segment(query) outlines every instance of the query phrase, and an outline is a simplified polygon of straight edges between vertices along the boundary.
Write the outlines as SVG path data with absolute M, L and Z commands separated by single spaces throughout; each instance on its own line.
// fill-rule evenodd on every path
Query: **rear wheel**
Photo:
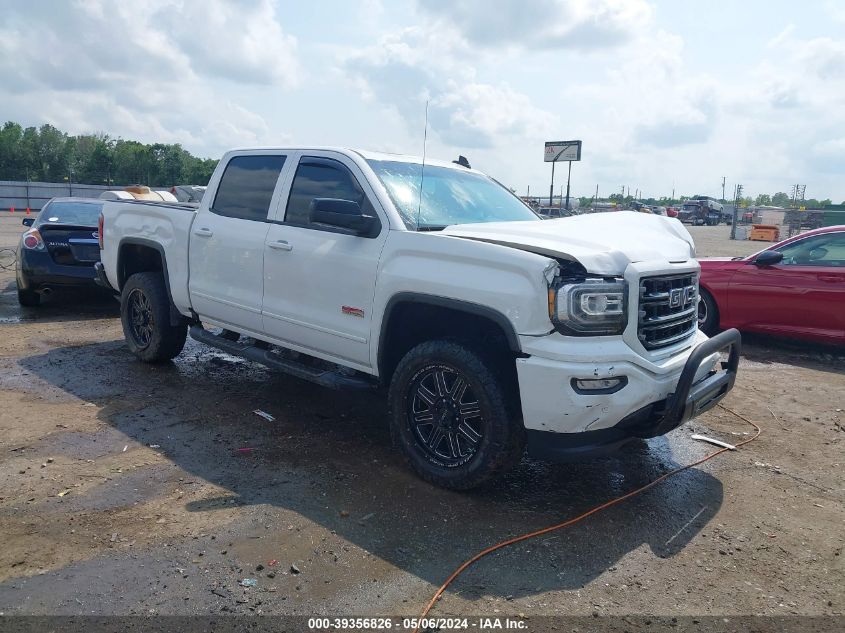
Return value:
M 464 345 L 448 341 L 428 341 L 410 350 L 395 369 L 389 391 L 389 414 L 392 434 L 412 468 L 424 479 L 436 485 L 451 489 L 462 490 L 473 488 L 505 473 L 520 461 L 524 448 L 524 430 L 509 401 L 503 380 L 495 370 L 495 364 Z
M 699 329 L 709 336 L 713 336 L 718 332 L 719 326 L 719 315 L 718 308 L 711 294 L 706 289 L 700 288 L 700 297 L 698 305 L 698 325 Z
M 125 338 L 130 349 L 140 360 L 151 363 L 162 362 L 172 359 L 180 353 L 186 340 L 187 326 L 183 323 L 172 325 L 170 321 L 170 301 L 165 283 L 161 273 L 151 272 L 133 274 L 123 287 L 121 295 L 121 318 Z
M 36 307 L 40 305 L 41 297 L 37 292 L 30 290 L 24 290 L 18 289 L 17 293 L 19 304 L 25 307 Z

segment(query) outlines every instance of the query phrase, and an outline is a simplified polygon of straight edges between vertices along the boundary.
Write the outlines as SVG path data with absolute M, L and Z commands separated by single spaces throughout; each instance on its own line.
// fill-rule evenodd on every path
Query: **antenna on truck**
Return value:
M 421 172 L 420 177 L 418 208 L 417 216 L 416 220 L 417 230 L 419 230 L 419 225 L 421 206 L 423 192 L 424 172 L 426 155 L 427 135 L 427 131 L 428 111 L 429 101 L 427 98 L 426 102 L 425 113 L 424 137 Z

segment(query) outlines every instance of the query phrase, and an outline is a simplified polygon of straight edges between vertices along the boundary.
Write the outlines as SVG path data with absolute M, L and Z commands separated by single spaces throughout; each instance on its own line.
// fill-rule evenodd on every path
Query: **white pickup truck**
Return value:
M 144 362 L 162 362 L 179 355 L 188 332 L 196 340 L 332 388 L 387 389 L 391 434 L 416 472 L 432 483 L 455 489 L 469 489 L 509 470 L 525 452 L 546 460 L 565 460 L 608 452 L 633 439 L 662 435 L 716 404 L 734 385 L 741 340 L 734 329 L 708 340 L 697 328 L 698 269 L 691 236 L 677 219 L 621 211 L 544 221 L 501 184 L 461 162 L 421 161 L 417 158 L 335 148 L 277 148 L 232 150 L 221 159 L 199 207 L 143 202 L 106 202 L 101 220 L 98 281 L 120 293 L 122 322 L 128 347 Z M 720 363 L 720 351 L 729 350 L 728 360 Z

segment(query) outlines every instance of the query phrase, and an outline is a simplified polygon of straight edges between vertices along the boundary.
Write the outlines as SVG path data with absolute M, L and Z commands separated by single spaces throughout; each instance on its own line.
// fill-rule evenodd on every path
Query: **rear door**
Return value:
M 751 263 L 739 269 L 732 278 L 730 286 L 729 307 L 733 319 L 747 330 L 808 337 L 835 342 L 845 340 L 845 231 L 813 235 L 790 243 L 778 249 L 784 256 L 783 261 L 775 266 L 759 267 Z
M 202 319 L 216 325 L 258 333 L 263 333 L 261 313 L 264 275 L 264 245 L 269 226 L 268 219 L 269 209 L 274 208 L 286 159 L 285 154 L 267 151 L 231 156 L 212 200 L 204 200 L 191 228 L 189 251 L 189 287 L 192 306 Z
M 272 225 L 266 239 L 263 314 L 266 333 L 291 347 L 319 357 L 355 364 L 365 370 L 370 366 L 369 343 L 375 285 L 380 254 L 388 232 L 388 222 L 369 184 L 357 165 L 347 157 L 334 152 L 316 151 L 300 155 L 289 189 L 289 196 L 279 206 L 279 220 Z M 382 227 L 377 236 L 367 237 L 347 234 L 329 227 L 312 224 L 309 219 L 309 209 L 313 198 L 332 198 L 356 201 L 366 214 L 378 216 Z

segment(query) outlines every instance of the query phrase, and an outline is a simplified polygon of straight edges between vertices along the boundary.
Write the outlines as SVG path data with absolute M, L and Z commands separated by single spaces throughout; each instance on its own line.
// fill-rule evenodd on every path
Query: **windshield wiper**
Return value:
M 417 227 L 417 231 L 442 231 L 450 225 L 421 225 Z

